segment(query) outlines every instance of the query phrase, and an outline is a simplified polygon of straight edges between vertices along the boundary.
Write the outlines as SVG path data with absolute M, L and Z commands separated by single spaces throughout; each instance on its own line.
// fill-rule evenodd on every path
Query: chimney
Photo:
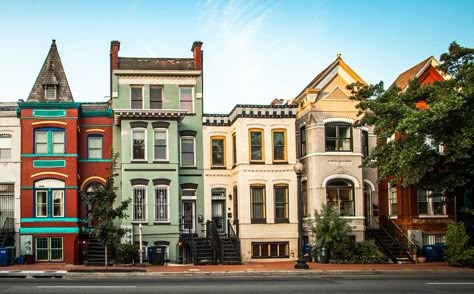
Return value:
M 192 46 L 191 51 L 193 52 L 193 56 L 195 68 L 197 70 L 202 70 L 203 65 L 202 62 L 202 52 L 201 50 L 202 42 L 198 41 L 195 41 Z
M 120 42 L 115 40 L 111 42 L 110 58 L 111 70 L 118 69 L 118 52 L 120 49 Z

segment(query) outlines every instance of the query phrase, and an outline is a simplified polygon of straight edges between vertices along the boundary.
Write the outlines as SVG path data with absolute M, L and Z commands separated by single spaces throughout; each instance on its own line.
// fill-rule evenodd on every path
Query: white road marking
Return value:
M 135 288 L 138 286 L 83 286 L 77 285 L 79 286 L 35 286 L 38 288 Z
M 474 283 L 470 282 L 456 282 L 450 283 L 444 282 L 446 283 L 438 282 L 435 282 L 431 283 L 427 283 L 425 284 L 432 285 L 474 285 Z

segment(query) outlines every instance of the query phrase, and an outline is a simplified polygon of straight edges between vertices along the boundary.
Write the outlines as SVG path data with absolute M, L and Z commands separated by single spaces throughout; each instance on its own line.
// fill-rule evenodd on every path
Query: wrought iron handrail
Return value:
M 6 217 L 0 231 L 0 236 L 3 236 L 3 238 L 1 241 L 0 247 L 3 247 L 8 237 L 9 233 L 12 233 L 10 232 L 14 231 L 14 219 L 11 217 Z
M 387 223 L 387 227 L 390 233 L 392 233 L 395 238 L 397 239 L 407 252 L 408 253 L 410 253 L 410 248 L 414 248 L 417 246 L 414 241 L 411 240 L 395 222 L 391 219 L 389 215 L 386 216 Z
M 207 221 L 206 224 L 206 230 L 207 238 L 211 240 L 216 251 L 217 256 L 219 257 L 220 263 L 222 263 L 224 259 L 224 252 L 222 246 L 222 244 L 216 224 L 212 221 Z
M 228 233 L 229 238 L 231 241 L 238 256 L 240 257 L 241 255 L 241 251 L 239 238 L 234 229 L 232 225 L 232 223 L 229 218 L 227 221 Z

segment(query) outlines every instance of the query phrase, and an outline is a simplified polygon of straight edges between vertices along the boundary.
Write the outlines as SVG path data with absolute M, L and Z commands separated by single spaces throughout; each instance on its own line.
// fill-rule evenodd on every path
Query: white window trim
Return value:
M 181 85 L 179 91 L 179 108 L 182 109 L 181 106 L 181 88 L 191 88 L 191 94 L 192 104 L 192 108 L 191 113 L 194 114 L 195 112 L 195 87 L 192 85 Z
M 131 160 L 134 161 L 147 161 L 147 130 L 148 129 L 139 127 L 140 128 L 132 128 L 131 141 Z M 134 140 L 133 136 L 135 131 L 143 131 L 144 133 L 144 148 L 145 146 L 144 155 L 144 159 L 136 159 L 134 158 L 133 145 L 133 140 Z
M 392 209 L 392 204 L 391 199 L 392 193 L 391 189 L 394 188 L 395 190 L 395 204 L 398 205 L 398 188 L 396 184 L 392 188 L 392 184 L 389 180 L 388 185 L 387 201 L 388 203 L 388 213 L 390 217 L 391 218 L 396 217 L 398 214 L 398 207 L 396 213 L 397 214 L 393 214 Z
M 141 90 L 142 97 L 141 98 L 142 104 L 140 109 L 144 109 L 144 87 L 141 85 L 130 85 L 130 92 L 129 103 L 129 108 L 132 109 L 132 88 L 141 88 L 142 92 Z
M 147 193 L 148 195 L 147 186 L 145 185 L 135 185 L 133 186 L 132 187 L 132 223 L 148 223 L 148 200 Z M 135 201 L 134 192 L 135 188 L 143 188 L 144 193 L 143 197 L 144 205 L 144 215 L 143 220 L 135 220 L 134 215 L 135 217 Z
M 153 160 L 156 161 L 169 161 L 169 138 L 168 129 L 166 128 L 155 128 L 153 131 L 153 135 L 154 139 L 153 144 Z M 155 138 L 156 140 L 155 133 L 157 131 L 165 131 L 166 143 L 166 158 L 164 159 L 156 159 L 155 152 Z
M 56 100 L 57 98 L 57 87 L 53 85 L 46 85 L 44 89 L 44 96 L 45 100 L 51 101 L 52 100 Z M 48 98 L 47 92 L 48 94 L 48 89 L 53 89 L 54 93 L 52 98 Z
M 46 188 L 42 189 L 39 189 L 35 191 L 35 217 L 38 218 L 47 218 L 48 216 L 48 198 L 49 196 L 48 189 Z M 46 214 L 44 215 L 38 215 L 38 192 L 45 192 L 46 194 Z
M 448 217 L 446 209 L 446 202 L 444 202 L 443 209 L 443 214 L 434 214 L 433 199 L 433 197 L 428 195 L 432 195 L 432 191 L 425 191 L 427 195 L 428 211 L 430 213 L 424 214 L 426 213 L 421 214 L 419 211 L 419 207 L 418 188 L 417 193 L 417 200 L 418 208 L 419 218 L 444 218 Z
M 181 136 L 180 139 L 180 167 L 196 167 L 196 138 L 193 136 Z M 182 139 L 193 139 L 193 165 L 183 165 L 183 161 L 182 156 L 183 152 L 182 143 Z
M 11 133 L 7 133 L 1 132 L 0 135 L 1 138 L 5 139 L 6 145 L 10 145 L 0 149 L 8 150 L 9 148 L 10 152 L 10 156 L 8 158 L 6 157 L 4 158 L 0 157 L 0 161 L 5 161 L 10 160 L 13 158 L 12 154 L 13 148 L 12 150 L 13 140 L 13 136 Z
M 170 223 L 170 192 L 169 185 L 157 185 L 154 187 L 155 195 L 154 219 L 154 223 Z M 158 220 L 157 216 L 156 211 L 157 202 L 156 191 L 159 188 L 165 188 L 167 192 L 167 204 L 166 202 L 167 210 L 167 219 L 165 220 Z

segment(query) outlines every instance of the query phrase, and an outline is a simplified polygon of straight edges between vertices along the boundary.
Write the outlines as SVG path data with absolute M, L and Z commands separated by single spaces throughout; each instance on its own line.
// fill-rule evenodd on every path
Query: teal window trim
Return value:
M 79 162 L 112 162 L 112 159 L 79 159 Z
M 66 167 L 66 163 L 65 160 L 34 160 L 33 163 L 33 167 L 36 168 L 53 168 Z
M 55 154 L 54 155 L 56 156 L 65 154 L 66 148 L 66 133 L 64 128 L 38 128 L 34 129 L 34 134 L 33 147 L 35 154 L 40 155 L 46 154 L 51 155 Z M 37 134 L 41 132 L 45 132 L 47 137 L 46 145 L 47 151 L 46 153 L 38 153 L 37 146 L 38 142 L 37 141 Z M 54 145 L 53 134 L 56 133 L 62 133 L 63 135 L 63 149 L 64 149 L 63 153 L 54 153 Z
M 33 227 L 29 228 L 19 228 L 20 234 L 34 234 L 53 233 L 59 233 L 72 234 L 79 233 L 79 227 Z
M 103 158 L 104 152 L 104 140 L 103 135 L 97 134 L 92 134 L 87 136 L 87 158 L 92 160 L 99 159 L 99 160 Z M 91 143 L 90 139 L 97 139 L 100 138 L 101 140 L 101 144 L 100 151 L 101 153 L 100 158 L 91 158 L 90 155 L 90 143 Z
M 48 217 L 44 218 L 21 218 L 20 221 L 21 223 L 25 223 L 48 222 L 71 222 L 76 223 L 80 221 L 80 219 L 78 218 L 62 217 L 64 218 L 57 217 L 53 218 L 51 217 Z
M 46 188 L 33 188 L 33 214 L 36 218 L 40 220 L 44 220 L 49 218 L 56 219 L 65 219 L 64 215 L 66 214 L 66 196 L 65 189 L 63 188 L 50 188 L 44 187 Z M 53 191 L 63 191 L 63 216 L 61 216 L 53 217 L 54 211 Z M 37 214 L 37 197 L 36 192 L 38 191 L 47 191 L 46 200 L 46 216 L 36 216 Z
M 31 190 L 35 188 L 32 186 L 21 186 L 21 190 Z M 67 189 L 70 190 L 68 189 L 77 190 L 78 188 L 78 186 L 67 186 L 63 189 Z
M 63 154 L 22 154 L 21 157 L 26 157 L 24 158 L 31 157 L 78 157 L 78 154 L 72 153 L 69 154 L 65 153 Z
M 48 109 L 34 109 L 32 113 L 32 116 L 35 117 L 65 117 L 66 115 L 66 110 Z

